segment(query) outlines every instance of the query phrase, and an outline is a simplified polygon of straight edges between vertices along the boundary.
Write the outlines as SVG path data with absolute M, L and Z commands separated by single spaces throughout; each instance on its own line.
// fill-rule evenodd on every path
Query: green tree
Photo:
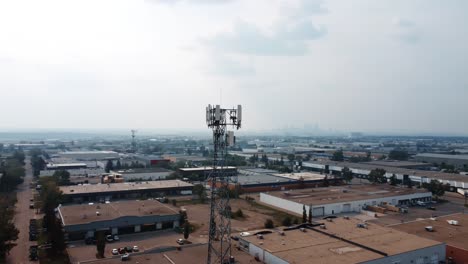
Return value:
M 400 149 L 396 148 L 398 149 L 393 149 L 389 154 L 389 159 L 395 160 L 399 160 L 404 161 L 408 160 L 409 156 L 408 151 L 401 149 Z
M 428 192 L 429 190 L 437 201 L 441 195 L 442 197 L 445 193 L 445 188 L 443 184 L 437 180 L 431 180 L 429 184 L 427 186 Z
M 398 180 L 395 174 L 393 174 L 390 178 L 390 185 L 395 186 L 398 184 Z
M 274 228 L 274 224 L 272 219 L 267 219 L 264 224 L 264 227 L 269 229 Z
M 311 223 L 312 223 L 312 205 L 309 205 L 309 209 L 308 222 Z
M 295 155 L 293 154 L 288 154 L 287 157 L 288 160 L 291 164 L 295 159 Z
M 302 223 L 306 223 L 307 221 L 307 214 L 306 209 L 304 204 L 303 206 L 303 210 L 302 219 Z
M 350 183 L 352 181 L 353 177 L 353 173 L 348 167 L 344 167 L 341 172 L 343 179 L 348 183 Z
M 199 199 L 201 203 L 204 203 L 206 199 L 206 193 L 205 188 L 202 184 L 198 184 L 193 187 L 193 193 L 198 196 L 198 200 Z
M 188 239 L 189 238 L 190 230 L 190 224 L 187 220 L 184 225 L 184 239 Z
M 69 185 L 70 183 L 70 174 L 68 171 L 64 170 L 56 170 L 53 175 L 54 176 L 51 176 L 55 178 L 57 183 L 61 186 L 65 185 Z
M 113 170 L 113 164 L 112 160 L 108 160 L 105 167 L 105 172 L 108 173 L 112 170 Z
M 115 167 L 116 170 L 118 170 L 122 169 L 121 161 L 119 160 L 118 159 Z
M 13 221 L 14 212 L 3 199 L 0 198 L 0 264 L 5 257 L 9 253 L 12 248 L 16 246 L 16 243 L 14 243 L 18 238 L 19 231 L 16 228 Z
M 283 226 L 291 226 L 292 222 L 292 220 L 290 216 L 287 216 L 283 218 L 282 223 Z
M 344 157 L 343 150 L 341 149 L 339 150 L 338 150 L 334 152 L 332 158 L 331 156 L 331 160 L 336 161 L 344 161 Z
M 387 178 L 385 176 L 386 172 L 384 169 L 378 168 L 377 169 L 371 170 L 371 172 L 369 174 L 369 181 L 373 183 L 385 183 L 387 182 Z
M 97 231 L 96 234 L 96 241 L 97 257 L 100 258 L 104 258 L 105 246 L 106 246 L 105 233 L 104 231 Z

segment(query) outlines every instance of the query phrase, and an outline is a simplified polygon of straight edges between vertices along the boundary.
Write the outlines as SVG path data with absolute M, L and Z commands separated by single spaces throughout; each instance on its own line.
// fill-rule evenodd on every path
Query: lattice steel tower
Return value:
M 227 147 L 234 145 L 235 139 L 233 131 L 226 131 L 227 127 L 232 127 L 238 130 L 241 126 L 242 114 L 242 108 L 240 104 L 236 109 L 222 109 L 219 105 L 213 106 L 209 105 L 206 109 L 206 120 L 208 127 L 213 130 L 213 143 L 214 147 L 213 156 L 213 170 L 211 170 L 207 178 L 210 186 L 210 212 L 209 241 L 207 261 L 208 264 L 230 263 L 231 259 L 231 212 L 229 192 L 229 185 L 232 176 L 225 172 L 225 161 L 227 153 Z

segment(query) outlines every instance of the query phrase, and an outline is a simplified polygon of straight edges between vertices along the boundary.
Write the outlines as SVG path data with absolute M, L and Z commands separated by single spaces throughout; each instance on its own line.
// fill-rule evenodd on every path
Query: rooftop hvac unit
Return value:
M 460 223 L 456 220 L 447 220 L 448 224 L 453 225 L 457 225 Z
M 433 232 L 434 230 L 432 226 L 427 226 L 426 225 L 425 230 L 429 232 Z

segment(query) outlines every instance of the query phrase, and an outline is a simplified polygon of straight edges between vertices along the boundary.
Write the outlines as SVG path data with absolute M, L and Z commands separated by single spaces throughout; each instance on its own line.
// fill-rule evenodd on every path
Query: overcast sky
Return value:
M 247 131 L 282 128 L 286 126 L 302 127 L 306 124 L 318 124 L 321 128 L 348 131 L 468 134 L 468 0 L 433 1 L 423 0 L 355 0 L 351 1 L 277 0 L 118 0 L 42 1 L 1 0 L 0 8 L 0 129 L 35 128 L 134 128 L 138 129 L 183 128 L 203 129 L 205 125 L 205 105 L 220 103 L 226 106 L 244 105 L 244 127 Z

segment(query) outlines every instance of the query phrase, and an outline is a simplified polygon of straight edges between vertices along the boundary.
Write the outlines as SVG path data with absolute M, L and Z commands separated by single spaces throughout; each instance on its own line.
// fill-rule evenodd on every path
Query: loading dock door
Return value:
M 343 208 L 342 212 L 345 213 L 352 211 L 351 210 L 351 205 L 349 204 L 343 204 Z
M 314 217 L 323 216 L 324 216 L 324 207 L 315 207 L 317 208 L 313 208 L 313 210 L 312 214 Z

